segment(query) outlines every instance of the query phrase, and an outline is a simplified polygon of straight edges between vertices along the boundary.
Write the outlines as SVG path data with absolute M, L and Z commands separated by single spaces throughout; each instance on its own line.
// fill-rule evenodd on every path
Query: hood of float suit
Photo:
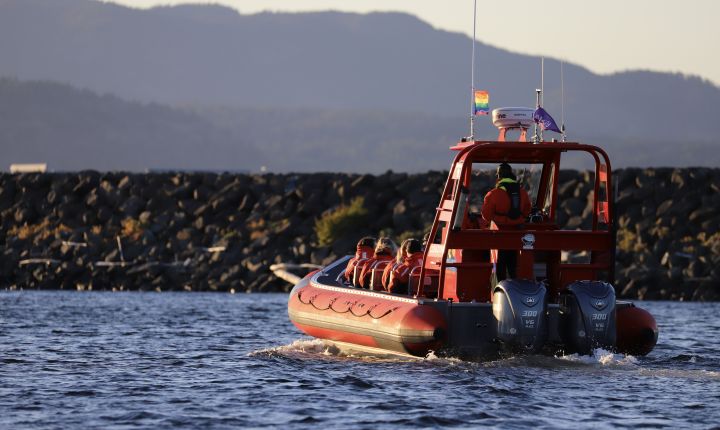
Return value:
M 393 242 L 389 239 L 385 238 L 380 238 L 377 243 L 375 250 L 375 256 L 386 255 L 393 256 L 396 247 Z
M 409 239 L 407 243 L 407 254 L 408 256 L 419 252 L 422 252 L 422 246 L 421 242 L 415 239 Z
M 513 180 L 517 179 L 516 178 L 512 171 L 512 167 L 507 163 L 501 163 L 498 167 L 496 172 L 496 176 L 498 180 L 509 178 Z

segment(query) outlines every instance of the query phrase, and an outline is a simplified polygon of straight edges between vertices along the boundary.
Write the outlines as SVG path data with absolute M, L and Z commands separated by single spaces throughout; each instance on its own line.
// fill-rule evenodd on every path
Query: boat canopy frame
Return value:
M 492 262 L 476 258 L 458 258 L 464 251 L 467 257 L 492 250 L 517 250 L 519 255 L 518 264 L 518 275 L 530 279 L 535 279 L 533 271 L 536 251 L 551 253 L 548 265 L 551 276 L 547 276 L 552 296 L 556 297 L 561 289 L 570 282 L 581 279 L 594 280 L 600 272 L 606 273 L 606 281 L 614 282 L 615 236 L 614 205 L 611 166 L 607 153 L 599 147 L 573 142 L 521 142 L 473 141 L 460 143 L 450 148 L 458 151 L 448 175 L 425 249 L 423 264 L 415 296 L 426 297 L 428 292 L 437 298 L 458 301 L 491 301 L 490 286 L 476 287 L 477 277 L 490 276 L 494 268 Z M 551 193 L 550 213 L 546 215 L 548 221 L 536 224 L 528 223 L 517 229 L 509 230 L 467 228 L 468 209 L 467 198 L 473 163 L 504 163 L 515 164 L 542 164 L 543 168 L 533 207 L 538 209 L 540 200 L 547 201 L 548 189 Z M 595 166 L 593 197 L 592 226 L 590 230 L 561 230 L 554 223 L 557 213 L 559 172 L 562 154 L 568 152 L 585 152 L 593 158 Z M 560 261 L 561 251 L 587 251 L 591 254 L 590 263 L 580 264 L 564 263 Z M 436 286 L 436 291 L 427 291 L 430 285 Z

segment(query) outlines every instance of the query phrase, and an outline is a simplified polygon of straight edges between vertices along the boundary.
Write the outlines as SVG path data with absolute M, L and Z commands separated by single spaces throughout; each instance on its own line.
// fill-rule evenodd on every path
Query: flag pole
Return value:
M 542 138 L 541 135 L 542 131 L 541 130 L 538 126 L 538 122 L 536 121 L 535 121 L 533 141 L 536 144 L 540 142 Z M 542 89 L 536 89 L 536 112 L 541 106 L 541 99 Z
M 474 77 L 475 57 L 476 33 L 477 0 L 474 0 L 473 17 L 473 35 L 472 44 L 471 67 L 471 96 L 470 119 L 470 140 L 475 141 L 474 134 L 475 105 L 475 89 L 474 85 L 475 81 Z

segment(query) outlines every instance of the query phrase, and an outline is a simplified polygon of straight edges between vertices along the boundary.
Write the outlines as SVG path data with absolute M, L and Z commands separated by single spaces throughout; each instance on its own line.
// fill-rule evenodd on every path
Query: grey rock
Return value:
M 716 207 L 703 207 L 698 209 L 689 214 L 688 220 L 693 223 L 700 223 L 712 217 L 717 217 L 720 213 L 720 208 Z
M 138 218 L 139 222 L 143 225 L 149 225 L 152 220 L 152 213 L 149 211 L 143 211 L 143 212 L 139 214 Z
M 674 202 L 672 199 L 667 199 L 669 200 L 666 200 L 657 207 L 655 214 L 657 217 L 661 217 L 673 206 Z
M 562 201 L 561 203 L 561 207 L 567 214 L 567 215 L 571 217 L 577 215 L 581 215 L 586 205 L 585 201 L 575 198 L 570 198 Z
M 145 201 L 137 196 L 131 196 L 121 204 L 120 209 L 124 216 L 132 218 L 137 218 L 140 213 L 144 211 L 145 205 Z
M 583 218 L 580 216 L 573 216 L 568 219 L 566 226 L 567 229 L 572 230 L 580 228 L 583 224 Z

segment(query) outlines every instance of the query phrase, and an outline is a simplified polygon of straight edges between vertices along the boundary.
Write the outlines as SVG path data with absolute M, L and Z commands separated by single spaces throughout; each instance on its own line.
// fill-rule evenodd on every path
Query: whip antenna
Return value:
M 564 118 L 564 60 L 561 60 L 560 68 L 561 88 L 561 121 L 562 141 L 565 142 L 566 138 Z
M 544 55 L 541 58 L 541 87 L 538 89 L 536 89 L 536 110 L 542 107 L 543 102 L 544 82 Z M 535 123 L 533 142 L 537 144 L 538 143 L 544 140 L 542 128 L 538 127 L 537 120 Z
M 477 0 L 474 0 L 473 17 L 473 33 L 472 44 L 471 67 L 471 97 L 470 120 L 470 135 L 469 137 L 471 141 L 474 141 L 474 128 L 475 106 L 475 95 L 474 76 L 475 56 L 476 34 Z
M 542 129 L 538 126 L 538 122 L 535 120 L 534 130 L 533 143 L 537 144 L 542 141 Z M 542 89 L 536 89 L 536 112 L 541 106 L 541 99 Z
M 544 87 L 544 56 L 542 56 L 541 59 L 541 89 L 540 87 L 541 92 L 538 104 L 539 103 L 538 107 L 542 107 L 543 103 Z

